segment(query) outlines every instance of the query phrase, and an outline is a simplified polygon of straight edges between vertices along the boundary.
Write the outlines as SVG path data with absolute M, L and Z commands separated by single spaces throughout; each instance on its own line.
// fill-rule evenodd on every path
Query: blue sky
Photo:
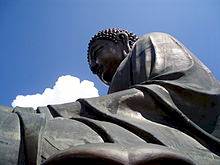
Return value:
M 118 27 L 127 29 L 134 32 L 138 35 L 142 35 L 150 32 L 159 31 L 169 33 L 177 38 L 209 67 L 217 78 L 220 79 L 220 57 L 219 53 L 220 43 L 220 0 L 186 0 L 182 1 L 178 0 L 136 0 L 132 1 L 124 0 L 43 0 L 0 0 L 0 57 L 1 61 L 0 66 L 0 104 L 10 106 L 13 99 L 20 94 L 25 95 L 38 93 L 42 93 L 45 88 L 53 86 L 58 77 L 65 75 L 72 75 L 84 80 L 86 79 L 94 82 L 96 87 L 99 91 L 99 95 L 105 95 L 107 91 L 107 87 L 95 76 L 90 72 L 87 62 L 87 45 L 91 37 L 99 30 L 111 27 Z

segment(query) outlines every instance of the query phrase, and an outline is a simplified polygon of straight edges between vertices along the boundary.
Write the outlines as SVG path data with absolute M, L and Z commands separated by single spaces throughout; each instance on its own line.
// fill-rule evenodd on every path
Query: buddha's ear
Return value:
M 124 49 L 127 55 L 130 51 L 131 49 L 131 48 L 129 44 L 129 39 L 128 34 L 124 32 L 121 32 L 117 34 L 117 37 L 119 41 L 121 41 L 124 47 Z

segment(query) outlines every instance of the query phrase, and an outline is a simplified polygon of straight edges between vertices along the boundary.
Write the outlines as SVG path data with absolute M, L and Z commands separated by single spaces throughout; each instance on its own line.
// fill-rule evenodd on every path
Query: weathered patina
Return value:
M 0 164 L 86 164 L 192 164 L 220 164 L 220 84 L 205 65 L 200 61 L 175 38 L 165 33 L 151 33 L 140 37 L 121 29 L 107 29 L 97 33 L 90 42 L 88 52 L 88 59 L 91 70 L 105 83 L 109 85 L 108 95 L 94 98 L 80 99 L 76 102 L 57 105 L 49 105 L 45 107 L 38 107 L 37 109 L 17 107 L 13 109 L 0 106 Z

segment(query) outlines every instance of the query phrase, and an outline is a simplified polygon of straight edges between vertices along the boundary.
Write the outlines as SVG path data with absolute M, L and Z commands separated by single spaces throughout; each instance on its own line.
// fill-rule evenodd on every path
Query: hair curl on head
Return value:
M 130 47 L 132 47 L 134 43 L 138 40 L 138 37 L 133 33 L 123 29 L 114 28 L 111 28 L 103 30 L 100 31 L 92 37 L 88 45 L 87 58 L 91 71 L 95 74 L 97 73 L 98 66 L 95 63 L 95 59 L 94 55 L 91 55 L 90 52 L 92 52 L 92 45 L 95 41 L 100 40 L 108 40 L 112 41 L 116 43 L 118 43 L 119 38 L 118 40 L 117 34 L 123 32 L 127 34 L 129 39 L 129 43 Z

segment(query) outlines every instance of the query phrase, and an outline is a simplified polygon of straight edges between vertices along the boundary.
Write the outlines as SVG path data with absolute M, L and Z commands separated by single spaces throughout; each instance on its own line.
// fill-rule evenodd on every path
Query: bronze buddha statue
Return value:
M 108 95 L 93 98 L 81 99 L 75 102 L 57 105 L 49 105 L 45 107 L 39 107 L 36 111 L 31 108 L 13 108 L 0 107 L 0 116 L 1 120 L 0 149 L 0 164 L 75 164 L 161 164 L 220 164 L 220 85 L 208 68 L 177 40 L 173 37 L 164 33 L 151 33 L 138 37 L 134 34 L 122 29 L 113 28 L 100 31 L 91 39 L 88 49 L 88 61 L 91 69 L 105 84 L 109 85 Z

